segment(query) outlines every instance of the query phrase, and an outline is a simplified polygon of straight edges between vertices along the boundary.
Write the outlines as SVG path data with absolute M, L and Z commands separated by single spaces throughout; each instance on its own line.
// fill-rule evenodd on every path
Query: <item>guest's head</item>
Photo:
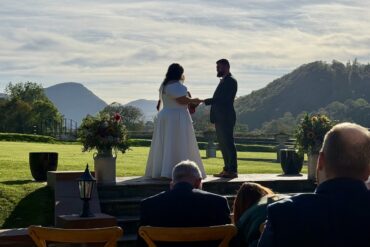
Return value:
M 233 205 L 234 223 L 238 223 L 237 222 L 244 212 L 256 203 L 264 196 L 269 195 L 273 195 L 274 193 L 268 188 L 261 185 L 257 183 L 248 182 L 244 182 L 241 186 L 238 191 Z
M 351 123 L 342 123 L 333 127 L 325 136 L 322 148 L 319 157 L 317 167 L 317 179 L 319 184 L 327 180 L 340 177 L 359 179 L 364 181 L 367 180 L 370 174 L 370 132 L 365 128 L 359 125 Z
M 228 60 L 226 59 L 221 59 L 216 62 L 217 77 L 223 77 L 230 73 L 230 64 Z
M 188 160 L 186 160 L 179 163 L 173 168 L 172 175 L 171 188 L 178 183 L 183 182 L 185 182 L 191 184 L 194 188 L 201 189 L 202 187 L 202 179 L 200 170 L 195 162 Z
M 169 66 L 164 80 L 163 83 L 165 85 L 170 81 L 177 81 L 184 80 L 184 74 L 183 76 L 184 71 L 183 67 L 179 64 L 178 63 L 174 63 Z

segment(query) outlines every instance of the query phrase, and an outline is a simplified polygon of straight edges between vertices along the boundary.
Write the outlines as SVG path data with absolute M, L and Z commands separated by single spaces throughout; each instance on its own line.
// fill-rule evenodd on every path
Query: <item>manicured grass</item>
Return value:
M 88 162 L 93 170 L 93 153 L 81 153 L 81 145 L 75 144 L 53 144 L 37 143 L 15 142 L 0 142 L 0 227 L 5 228 L 24 227 L 31 224 L 50 225 L 52 221 L 53 204 L 51 191 L 45 187 L 45 183 L 40 183 L 32 181 L 32 177 L 29 169 L 28 156 L 29 152 L 55 151 L 59 153 L 58 170 L 77 170 L 82 171 Z M 238 161 L 239 173 L 282 173 L 280 164 L 274 162 L 276 153 L 238 152 Z M 117 176 L 140 176 L 144 174 L 145 166 L 149 151 L 149 147 L 133 147 L 131 150 L 124 154 L 119 153 L 117 159 Z M 218 172 L 222 169 L 223 161 L 220 152 L 217 152 L 217 158 L 203 159 L 207 174 L 212 174 Z M 201 150 L 202 157 L 205 157 L 205 151 Z M 306 167 L 304 167 L 302 172 L 306 172 Z

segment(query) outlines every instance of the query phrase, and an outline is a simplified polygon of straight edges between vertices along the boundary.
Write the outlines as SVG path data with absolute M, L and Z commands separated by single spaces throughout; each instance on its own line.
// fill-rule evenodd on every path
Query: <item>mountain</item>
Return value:
M 56 106 L 61 113 L 66 118 L 75 120 L 79 125 L 82 120 L 87 114 L 94 115 L 105 107 L 108 104 L 105 102 L 84 86 L 82 84 L 73 82 L 67 82 L 54 85 L 44 89 L 47 96 Z
M 299 114 L 304 111 L 310 112 L 317 111 L 321 108 L 327 106 L 333 102 L 344 102 L 350 99 L 355 100 L 360 98 L 370 102 L 370 64 L 365 65 L 359 64 L 356 60 L 352 63 L 343 64 L 335 60 L 330 64 L 320 61 L 302 65 L 290 73 L 270 83 L 265 87 L 246 96 L 239 97 L 235 102 L 238 121 L 243 124 L 247 124 L 250 130 L 260 128 L 263 123 L 282 117 L 285 113 L 289 112 L 295 115 Z
M 3 93 L 0 93 L 0 99 L 4 99 L 8 98 L 8 95 Z
M 146 121 L 152 121 L 154 117 L 157 113 L 156 107 L 157 103 L 157 101 L 153 100 L 140 99 L 138 100 L 137 100 L 127 103 L 126 106 L 133 106 L 139 108 L 143 113 Z

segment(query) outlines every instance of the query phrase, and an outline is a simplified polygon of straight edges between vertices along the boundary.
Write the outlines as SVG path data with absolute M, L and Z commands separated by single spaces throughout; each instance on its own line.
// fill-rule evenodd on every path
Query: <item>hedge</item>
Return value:
M 246 145 L 240 144 L 236 144 L 236 148 L 238 151 L 251 152 L 276 152 L 276 150 L 275 146 L 267 145 L 248 144 Z M 134 147 L 150 147 L 151 143 L 151 140 L 145 139 L 131 139 L 130 141 L 130 145 Z M 207 143 L 205 142 L 198 142 L 198 147 L 203 150 L 206 149 Z
M 56 142 L 55 138 L 48 136 L 39 135 L 29 134 L 9 133 L 0 133 L 0 141 L 5 141 L 24 142 L 35 142 L 50 143 L 54 143 Z
M 48 136 L 30 134 L 8 133 L 0 133 L 0 141 L 5 141 L 34 142 L 53 143 L 57 143 L 74 144 L 79 142 L 69 142 L 63 141 L 65 142 L 57 141 L 55 138 Z M 236 148 L 238 151 L 251 152 L 276 152 L 275 146 L 268 145 L 250 144 L 236 144 Z M 150 147 L 152 141 L 148 139 L 130 139 L 130 146 L 135 147 Z M 200 150 L 205 150 L 207 146 L 207 142 L 198 142 L 198 146 Z

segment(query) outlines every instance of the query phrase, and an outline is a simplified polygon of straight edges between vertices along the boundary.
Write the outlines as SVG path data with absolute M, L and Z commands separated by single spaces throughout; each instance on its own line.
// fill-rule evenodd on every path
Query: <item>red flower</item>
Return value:
M 120 114 L 119 113 L 115 113 L 114 116 L 115 121 L 119 122 L 122 118 Z

